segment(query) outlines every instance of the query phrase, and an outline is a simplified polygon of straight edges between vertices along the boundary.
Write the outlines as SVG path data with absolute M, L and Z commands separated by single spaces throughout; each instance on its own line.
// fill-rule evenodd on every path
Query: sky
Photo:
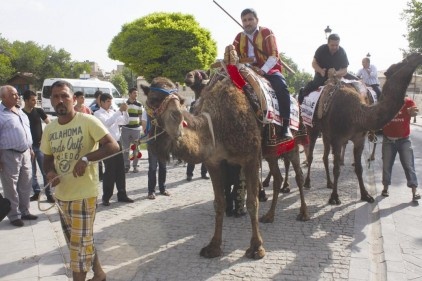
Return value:
M 106 71 L 114 70 L 120 62 L 109 59 L 107 49 L 112 39 L 120 32 L 123 25 L 154 12 L 179 12 L 193 15 L 201 27 L 210 31 L 212 37 L 217 43 L 218 59 L 223 57 L 225 47 L 233 42 L 234 36 L 242 30 L 239 25 L 222 11 L 212 0 L 59 0 L 1 0 L 0 35 L 10 41 L 34 41 L 42 46 L 52 45 L 57 50 L 62 48 L 71 54 L 72 60 L 83 61 L 87 60 L 97 62 L 100 68 Z M 400 18 L 408 0 L 357 0 L 353 1 L 331 0 L 295 0 L 291 1 L 275 0 L 217 0 L 218 3 L 240 23 L 240 12 L 246 8 L 253 8 L 257 11 L 260 25 L 272 29 L 277 39 L 278 49 L 297 64 L 300 70 L 313 73 L 311 63 L 316 49 L 326 42 L 324 30 L 328 24 L 334 33 L 338 33 L 341 39 L 340 44 L 346 51 L 349 61 L 349 71 L 356 73 L 361 66 L 361 60 L 367 53 L 371 53 L 371 62 L 381 71 L 402 59 L 401 49 L 408 49 L 408 44 L 404 36 L 407 32 L 406 22 Z

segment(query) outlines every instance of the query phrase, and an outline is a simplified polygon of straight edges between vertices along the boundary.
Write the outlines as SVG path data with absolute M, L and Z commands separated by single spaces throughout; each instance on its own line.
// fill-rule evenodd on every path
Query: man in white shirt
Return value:
M 118 191 L 117 196 L 119 202 L 126 202 L 131 203 L 135 202 L 126 195 L 126 186 L 124 164 L 123 153 L 118 153 L 118 154 L 110 158 L 104 160 L 105 170 L 103 177 L 103 190 L 102 203 L 105 207 L 110 205 L 109 200 L 113 194 L 114 184 L 115 184 Z M 121 135 L 119 126 L 124 125 L 128 123 L 129 117 L 127 110 L 128 107 L 126 103 L 122 103 L 118 111 L 116 111 L 111 108 L 113 97 L 109 94 L 106 93 L 101 95 L 100 100 L 100 109 L 93 114 L 107 127 L 111 135 L 119 143 L 121 151 L 120 137 Z
M 375 92 L 377 96 L 378 101 L 379 100 L 381 93 L 381 91 L 379 87 L 379 82 L 377 74 L 377 68 L 373 65 L 370 64 L 370 58 L 366 57 L 362 59 L 362 64 L 363 68 L 358 71 L 357 76 L 358 77 L 363 80 L 363 82 L 367 85 L 365 86 L 370 86 Z

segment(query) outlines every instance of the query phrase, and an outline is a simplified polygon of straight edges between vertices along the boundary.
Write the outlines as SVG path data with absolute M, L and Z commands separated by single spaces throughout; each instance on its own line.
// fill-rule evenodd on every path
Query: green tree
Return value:
M 123 96 L 126 96 L 128 92 L 128 84 L 125 78 L 122 74 L 116 74 L 111 77 L 110 81 L 117 89 Z
M 407 7 L 402 14 L 402 18 L 406 20 L 408 33 L 406 37 L 409 43 L 409 52 L 422 52 L 422 2 L 419 0 L 411 0 L 407 3 Z
M 292 94 L 294 93 L 298 93 L 300 88 L 305 86 L 308 81 L 312 80 L 313 76 L 312 75 L 308 73 L 303 71 L 299 71 L 297 64 L 293 62 L 293 60 L 285 55 L 284 53 L 279 53 L 280 57 L 283 62 L 288 65 L 291 69 L 295 71 L 295 74 L 291 73 L 285 68 L 284 69 L 283 74 L 286 78 L 286 82 L 289 88 L 289 92 Z
M 215 60 L 217 53 L 216 43 L 211 37 L 211 33 L 207 30 L 200 27 L 193 16 L 179 13 L 154 13 L 122 26 L 120 33 L 114 37 L 108 49 L 109 57 L 122 62 L 129 68 L 149 80 L 157 76 L 164 76 L 176 81 L 183 81 L 185 74 L 193 69 L 207 69 Z

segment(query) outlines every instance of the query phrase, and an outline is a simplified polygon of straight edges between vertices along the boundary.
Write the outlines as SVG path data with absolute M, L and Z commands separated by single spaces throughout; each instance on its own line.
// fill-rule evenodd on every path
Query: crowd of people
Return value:
M 96 211 L 99 181 L 103 180 L 101 204 L 108 207 L 116 185 L 118 202 L 133 203 L 126 191 L 126 175 L 132 167 L 134 173 L 138 172 L 138 157 L 129 157 L 129 148 L 134 147 L 133 155 L 138 155 L 139 146 L 135 143 L 150 126 L 151 121 L 139 101 L 137 88 L 130 88 L 128 101 L 113 110 L 111 95 L 100 91 L 95 92 L 95 102 L 89 108 L 85 104 L 84 92 L 74 92 L 70 84 L 64 81 L 57 81 L 51 87 L 51 103 L 57 115 L 57 119 L 51 120 L 42 109 L 36 107 L 36 94 L 30 90 L 23 92 L 24 108 L 18 107 L 19 97 L 17 90 L 9 85 L 0 87 L 0 173 L 4 195 L 10 202 L 10 210 L 7 215 L 12 225 L 19 227 L 24 226 L 24 220 L 36 220 L 37 216 L 29 212 L 30 201 L 39 200 L 41 188 L 49 183 L 55 188 L 54 197 L 50 188 L 46 188 L 47 201 L 59 205 L 63 232 L 69 242 L 70 257 L 74 280 L 85 280 L 86 274 L 92 267 L 95 279 L 102 280 L 106 278 L 93 243 L 93 225 Z M 256 71 L 269 80 L 275 91 L 282 120 L 283 135 L 287 138 L 292 138 L 289 128 L 290 120 L 290 94 L 284 76 L 275 37 L 270 29 L 259 26 L 257 12 L 252 9 L 246 9 L 240 14 L 244 30 L 236 35 L 233 43 L 240 57 L 253 59 Z M 418 108 L 410 98 L 406 98 L 402 108 L 395 118 L 383 128 L 382 157 L 382 170 L 383 196 L 389 196 L 388 188 L 391 183 L 391 173 L 395 158 L 398 152 L 414 201 L 420 199 L 412 146 L 410 138 L 410 118 L 418 114 Z M 315 71 L 314 78 L 299 92 L 299 103 L 311 92 L 323 86 L 328 77 L 328 69 L 335 68 L 334 76 L 343 77 L 347 75 L 349 63 L 346 52 L 340 45 L 339 34 L 330 34 L 327 43 L 317 48 L 311 64 Z M 245 214 L 244 207 L 245 195 L 241 190 L 241 167 L 226 165 L 233 179 L 227 182 L 227 216 L 241 216 Z M 161 195 L 171 196 L 166 187 L 167 163 L 161 160 L 148 148 L 148 199 L 155 199 L 158 173 L 158 190 Z M 381 98 L 381 93 L 376 68 L 366 56 L 362 61 L 362 67 L 356 75 Z M 187 163 L 186 180 L 191 182 L 195 165 Z M 201 165 L 201 178 L 208 179 L 206 167 Z M 37 170 L 42 175 L 43 184 L 38 183 Z M 42 131 L 42 122 L 49 125 Z M 102 164 L 90 164 L 99 160 Z

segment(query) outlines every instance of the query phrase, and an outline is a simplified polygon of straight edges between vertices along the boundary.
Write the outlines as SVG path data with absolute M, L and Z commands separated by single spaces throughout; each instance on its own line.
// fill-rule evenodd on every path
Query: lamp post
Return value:
M 326 39 L 328 39 L 328 36 L 331 34 L 332 30 L 329 26 L 328 24 L 327 26 L 324 30 Z
M 366 56 L 368 58 L 372 57 L 370 56 L 372 55 L 368 52 Z

